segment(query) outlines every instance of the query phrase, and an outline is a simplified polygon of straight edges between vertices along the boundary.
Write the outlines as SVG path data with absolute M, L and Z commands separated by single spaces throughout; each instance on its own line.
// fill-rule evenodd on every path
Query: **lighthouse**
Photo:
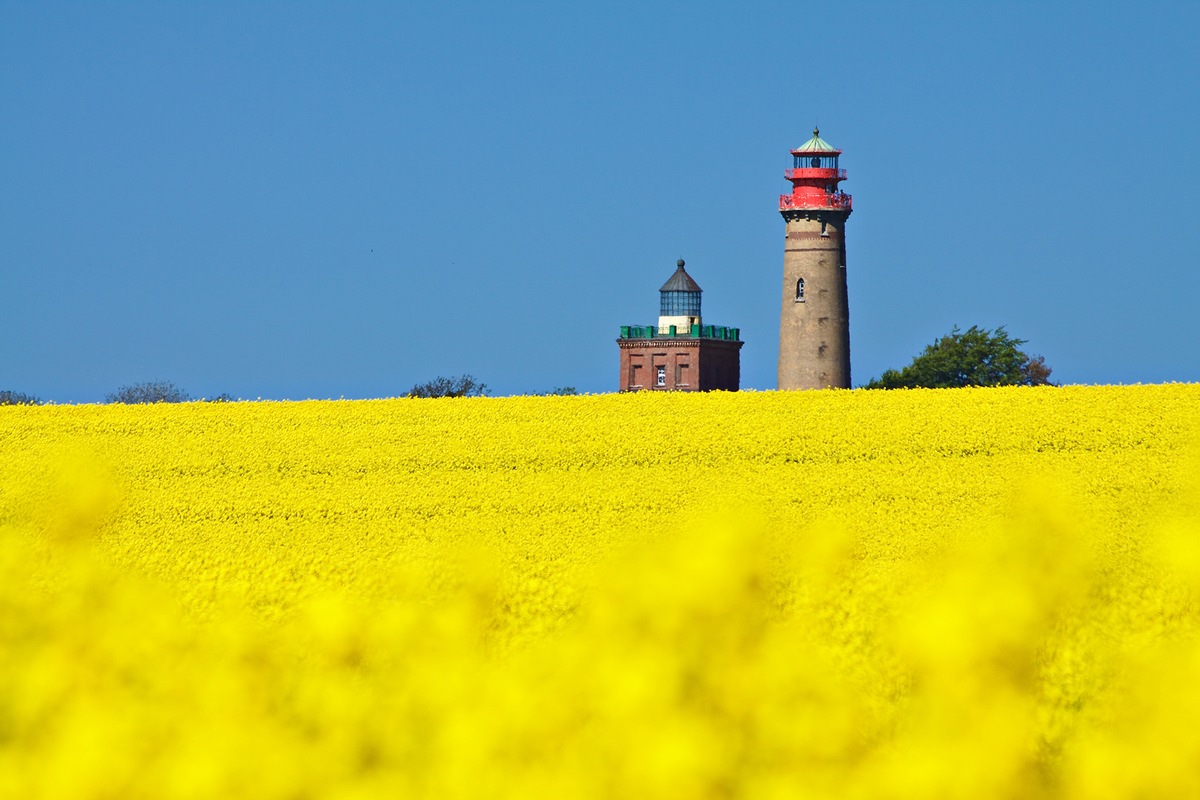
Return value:
M 778 370 L 778 389 L 849 388 L 851 384 L 848 300 L 846 266 L 845 223 L 852 210 L 851 196 L 841 191 L 840 183 L 846 179 L 846 171 L 838 166 L 841 153 L 822 139 L 818 129 L 814 129 L 812 138 L 792 151 L 793 167 L 785 171 L 785 178 L 792 183 L 791 193 L 780 196 L 779 208 L 786 224 Z
M 622 325 L 617 343 L 620 351 L 620 391 L 704 391 L 717 390 L 738 391 L 740 382 L 740 351 L 742 344 L 739 328 L 704 324 L 701 313 L 702 289 L 685 269 L 685 261 L 679 259 L 675 271 L 660 289 L 659 316 L 656 325 Z

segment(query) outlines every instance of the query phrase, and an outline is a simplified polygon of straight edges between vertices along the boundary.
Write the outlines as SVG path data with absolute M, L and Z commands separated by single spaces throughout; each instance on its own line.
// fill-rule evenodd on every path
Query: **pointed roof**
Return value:
M 681 258 L 677 262 L 677 270 L 665 284 L 660 288 L 660 292 L 678 291 L 687 292 L 703 292 L 699 286 L 684 269 L 685 262 Z
M 841 152 L 819 137 L 819 129 L 814 127 L 812 138 L 791 152 L 796 153 L 839 153 Z

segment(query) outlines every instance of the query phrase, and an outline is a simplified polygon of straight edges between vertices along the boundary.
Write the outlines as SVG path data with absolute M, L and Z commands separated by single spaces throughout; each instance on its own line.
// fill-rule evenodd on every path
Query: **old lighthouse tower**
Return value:
M 851 197 L 840 190 L 840 182 L 846 179 L 846 170 L 838 168 L 841 152 L 822 140 L 816 128 L 811 139 L 791 152 L 794 166 L 784 174 L 792 184 L 791 193 L 780 196 L 779 208 L 786 224 L 778 376 L 778 389 L 849 388 L 851 384 L 848 300 L 846 270 L 845 223 L 852 210 Z
M 738 391 L 740 382 L 740 350 L 743 344 L 738 328 L 703 323 L 701 313 L 701 288 L 685 270 L 685 262 L 680 258 L 673 274 L 660 289 L 660 313 L 657 325 L 625 325 L 620 327 L 620 337 L 617 341 L 620 351 L 620 391 L 708 391 L 715 390 Z

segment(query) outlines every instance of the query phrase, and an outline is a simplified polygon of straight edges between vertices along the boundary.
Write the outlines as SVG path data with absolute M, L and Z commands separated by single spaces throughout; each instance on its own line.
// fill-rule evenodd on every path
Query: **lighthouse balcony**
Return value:
M 646 326 L 632 325 L 620 326 L 620 339 L 684 339 L 688 338 L 701 339 L 712 339 L 728 341 L 739 341 L 740 329 L 736 327 L 696 324 L 686 328 L 680 328 L 676 326 L 670 326 L 666 332 L 661 332 L 656 324 Z
M 780 195 L 780 211 L 792 209 L 828 208 L 852 210 L 852 195 L 838 192 L 798 197 L 791 195 Z
M 807 167 L 789 169 L 785 170 L 785 179 L 790 180 L 810 180 L 826 182 L 833 180 L 842 181 L 847 179 L 847 173 L 846 169 L 824 168 L 815 168 Z

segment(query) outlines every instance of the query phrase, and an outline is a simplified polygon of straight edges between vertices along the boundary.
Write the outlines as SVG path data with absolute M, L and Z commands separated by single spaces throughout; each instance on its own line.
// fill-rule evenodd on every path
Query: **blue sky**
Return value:
M 907 361 L 954 325 L 1006 326 L 1068 383 L 1200 381 L 1200 166 L 1200 4 L 702 3 L 0 3 L 0 387 L 60 402 L 95 402 L 125 383 L 169 379 L 193 394 L 286 399 L 395 396 L 436 375 L 472 373 L 499 394 L 539 392 L 566 385 L 596 393 L 617 389 L 617 327 L 657 319 L 657 290 L 681 256 L 703 289 L 705 321 L 741 327 L 743 387 L 774 389 L 784 228 L 776 206 L 793 149 L 819 124 L 824 138 L 841 149 L 856 207 L 847 230 L 854 385 Z

